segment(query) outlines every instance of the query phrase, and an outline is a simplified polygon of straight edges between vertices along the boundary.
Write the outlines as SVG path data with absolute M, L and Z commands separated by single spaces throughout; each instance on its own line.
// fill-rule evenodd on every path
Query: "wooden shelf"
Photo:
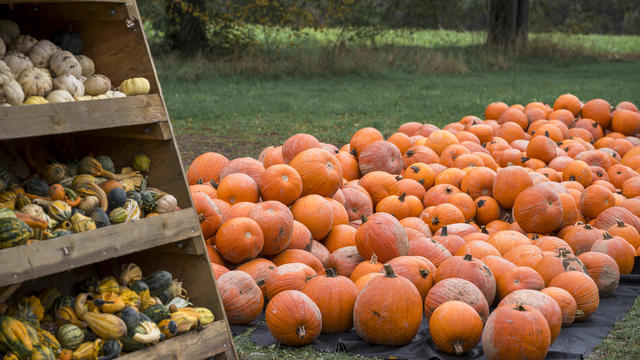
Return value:
M 136 125 L 152 124 L 162 122 L 169 122 L 162 100 L 158 94 L 150 94 L 123 98 L 63 103 L 4 107 L 0 108 L 0 140 L 12 139 L 86 131 Z
M 233 349 L 233 345 L 226 336 L 227 331 L 227 326 L 225 320 L 218 320 L 200 330 L 196 330 L 159 343 L 141 350 L 136 351 L 117 358 L 124 360 L 132 360 L 169 359 L 180 360 L 207 359 L 221 354 L 225 354 L 227 359 L 235 358 L 235 353 Z
M 71 270 L 78 267 L 160 246 L 200 236 L 199 224 L 193 209 L 189 208 L 166 214 L 160 215 L 123 224 L 113 225 L 87 232 L 70 235 L 58 238 L 0 250 L 0 287 L 18 283 L 60 272 Z

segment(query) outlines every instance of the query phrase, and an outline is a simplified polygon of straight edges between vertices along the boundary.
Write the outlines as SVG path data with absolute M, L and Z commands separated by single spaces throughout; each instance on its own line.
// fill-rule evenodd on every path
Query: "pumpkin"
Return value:
M 10 69 L 11 73 L 17 78 L 21 73 L 28 69 L 32 69 L 34 65 L 31 59 L 27 56 L 21 53 L 13 52 L 9 54 L 5 54 L 3 60 Z
M 504 298 L 515 291 L 526 289 L 535 290 L 542 290 L 545 286 L 545 282 L 541 275 L 531 268 L 526 266 L 518 266 L 503 273 L 498 277 L 497 286 L 497 291 L 499 298 Z
M 204 238 L 209 238 L 214 235 L 222 223 L 222 213 L 216 204 L 204 193 L 196 191 L 191 194 L 195 210 L 198 216 L 200 223 L 200 225 Z
M 445 225 L 438 230 L 439 234 L 435 235 L 432 239 L 436 241 L 446 248 L 450 254 L 454 254 L 458 252 L 465 244 L 465 240 L 460 236 L 453 234 L 449 234 L 447 225 Z
M 398 184 L 396 179 L 393 175 L 379 171 L 374 171 L 365 175 L 359 179 L 358 183 L 371 197 L 373 205 L 374 206 L 384 198 L 390 195 L 398 195 Z
M 301 212 L 305 212 L 304 222 L 314 220 L 305 216 L 310 214 L 306 212 L 313 209 L 296 208 L 296 203 L 291 211 L 284 205 L 276 201 L 263 201 L 252 208 L 247 216 L 257 222 L 261 229 L 263 234 L 263 245 L 261 253 L 268 256 L 277 254 L 285 250 L 288 246 L 291 240 L 296 215 L 300 216 Z M 316 195 L 312 195 L 299 200 L 310 198 Z
M 232 173 L 222 179 L 217 188 L 217 194 L 218 198 L 232 204 L 245 201 L 254 203 L 258 201 L 259 197 L 259 189 L 257 184 L 254 179 L 247 175 L 242 173 Z
M 135 77 L 137 78 L 126 79 L 120 84 L 119 89 L 128 96 L 140 95 L 144 95 L 149 93 L 150 89 L 150 83 L 146 78 L 142 77 Z
M 562 206 L 558 195 L 548 187 L 538 185 L 526 189 L 517 196 L 513 209 L 513 215 L 519 226 L 526 232 L 545 233 L 549 233 L 555 230 L 562 224 L 563 216 Z
M 306 295 L 300 291 L 290 290 L 281 292 L 277 295 L 268 303 L 265 313 L 265 321 L 270 332 L 278 341 L 285 345 L 294 346 L 302 346 L 313 342 L 320 333 L 322 328 L 322 317 L 321 312 L 317 305 Z
M 558 275 L 550 282 L 549 286 L 561 288 L 570 293 L 574 298 L 576 302 L 577 308 L 580 313 L 576 313 L 576 321 L 583 321 L 587 319 L 596 311 L 599 304 L 599 291 L 595 282 L 585 273 L 576 271 L 568 271 Z
M 311 233 L 307 227 L 303 224 L 295 220 L 294 219 L 294 224 L 290 242 L 288 248 L 291 249 L 301 249 L 309 251 L 311 248 L 313 239 Z
M 367 218 L 363 218 L 364 224 L 357 229 L 356 234 L 355 241 L 358 251 L 363 258 L 370 258 L 375 253 L 382 262 L 386 262 L 398 256 L 407 255 L 409 246 L 408 239 L 405 230 L 397 219 L 386 213 L 377 213 Z
M 328 270 L 330 268 L 334 270 L 336 274 L 348 277 L 350 277 L 355 269 L 361 262 L 365 260 L 359 253 L 356 246 L 347 246 L 339 249 L 330 254 L 326 263 L 325 266 Z
M 301 152 L 294 157 L 289 164 L 293 168 L 298 172 L 302 181 L 302 195 L 317 194 L 324 196 L 330 197 L 337 191 L 341 184 L 342 180 L 342 168 L 340 162 L 331 154 L 321 149 L 313 148 Z
M 509 359 L 520 358 L 524 353 L 528 359 L 544 359 L 551 344 L 551 332 L 546 319 L 535 307 L 519 304 L 499 307 L 491 313 L 482 334 L 482 348 L 487 359 Z
M 279 293 L 286 290 L 300 290 L 305 286 L 306 282 L 317 275 L 317 272 L 307 265 L 300 263 L 289 263 L 277 267 L 275 271 L 271 273 L 266 283 L 266 292 L 269 299 L 271 299 Z
M 503 257 L 507 260 L 519 266 L 524 266 L 532 268 L 535 266 L 538 261 L 542 259 L 543 255 L 542 250 L 534 245 L 520 245 L 513 248 L 504 254 L 503 253 Z
M 62 347 L 62 348 L 74 350 L 81 344 L 83 343 L 85 335 L 83 331 L 78 326 L 71 324 L 61 325 L 56 334 L 56 337 Z
M 351 226 L 344 224 L 339 224 L 334 226 L 330 232 L 325 239 L 324 245 L 326 246 L 329 252 L 333 252 L 338 249 L 342 247 L 349 246 L 355 246 L 355 235 L 357 230 Z
M 320 260 L 308 251 L 297 249 L 287 249 L 273 258 L 273 263 L 278 266 L 289 263 L 301 263 L 305 264 L 309 266 L 315 270 L 318 275 L 326 273 Z
M 477 312 L 469 305 L 460 301 L 447 301 L 440 306 L 434 311 L 429 320 L 429 330 L 431 338 L 438 348 L 444 352 L 450 354 L 460 355 L 473 349 L 481 339 L 482 335 L 483 323 Z
M 361 191 L 354 188 L 343 188 L 342 191 L 345 198 L 345 203 L 344 207 L 346 208 L 349 218 L 349 221 L 360 220 L 363 215 L 368 216 L 373 215 L 373 205 L 372 200 L 368 193 L 363 188 Z
M 294 203 L 291 209 L 294 219 L 305 225 L 311 232 L 314 239 L 323 239 L 329 232 L 333 226 L 333 213 L 331 205 L 326 199 L 321 196 L 314 194 L 311 195 L 303 196 Z
M 89 77 L 95 74 L 95 65 L 93 61 L 88 57 L 84 55 L 76 55 L 76 59 L 77 59 L 81 67 L 81 75 L 85 77 Z
M 353 326 L 353 310 L 356 299 L 359 293 L 357 286 L 347 277 L 336 275 L 333 269 L 328 269 L 326 276 L 320 276 L 312 279 L 303 287 L 302 292 L 304 293 L 316 303 L 322 315 L 322 333 L 331 333 L 349 331 Z
M 498 250 L 490 244 L 485 241 L 479 240 L 474 240 L 466 243 L 456 251 L 454 255 L 459 256 L 463 256 L 467 254 L 471 254 L 475 258 L 481 259 L 488 255 L 501 256 Z
M 220 154 L 212 152 L 208 152 L 200 155 L 194 159 L 188 169 L 186 174 L 189 185 L 196 185 L 200 179 L 204 184 L 213 180 L 217 183 L 220 179 L 220 171 L 230 162 L 226 157 Z
M 540 291 L 540 292 L 554 299 L 559 306 L 561 310 L 562 322 L 562 327 L 568 327 L 574 322 L 575 318 L 578 314 L 581 316 L 583 312 L 577 310 L 577 306 L 576 301 L 570 293 L 565 290 L 561 288 L 553 287 L 548 287 Z
M 48 70 L 42 68 L 34 67 L 25 70 L 18 76 L 17 80 L 24 91 L 25 96 L 47 96 L 51 91 L 53 87 L 53 80 Z
M 298 154 L 303 151 L 313 148 L 321 148 L 321 143 L 312 135 L 301 133 L 300 134 L 296 134 L 288 138 L 284 143 L 282 147 L 282 157 L 285 164 L 289 164 L 292 159 Z
M 595 241 L 591 247 L 590 251 L 605 253 L 615 260 L 619 268 L 620 274 L 630 274 L 633 269 L 635 256 L 635 249 L 625 240 L 621 237 L 617 236 L 612 236 L 605 232 L 602 239 Z
M 353 310 L 355 328 L 359 336 L 369 343 L 380 345 L 391 345 L 395 346 L 407 344 L 414 338 L 418 331 L 422 318 L 422 300 L 418 291 L 410 281 L 403 277 L 395 275 L 391 265 L 385 264 L 385 275 L 374 278 L 367 284 L 357 298 Z
M 460 190 L 470 195 L 474 200 L 481 196 L 491 196 L 496 173 L 492 169 L 485 167 L 479 167 L 470 169 L 462 179 L 460 187 Z
M 483 292 L 488 304 L 492 303 L 496 293 L 496 281 L 490 269 L 483 263 L 479 260 L 472 257 L 468 254 L 464 256 L 453 256 L 442 262 L 436 271 L 435 280 L 436 283 L 449 278 L 460 278 L 471 281 Z
M 219 175 L 221 181 L 225 177 L 230 174 L 239 172 L 249 176 L 254 179 L 258 186 L 261 184 L 261 178 L 265 170 L 263 164 L 259 161 L 248 157 L 240 158 L 234 159 L 225 165 L 221 170 Z
M 268 167 L 264 172 L 260 186 L 260 193 L 263 200 L 272 200 L 279 201 L 285 205 L 291 205 L 295 200 L 299 198 L 302 193 L 302 179 L 296 170 L 290 166 L 283 164 L 278 164 Z
M 559 274 L 566 271 L 575 271 L 588 272 L 580 258 L 572 254 L 564 248 L 560 248 L 553 252 L 546 252 L 542 257 L 535 265 L 533 269 L 537 271 L 542 277 L 546 286 Z
M 448 258 L 452 256 L 450 252 L 442 244 L 437 241 L 430 238 L 422 237 L 417 239 L 416 239 L 409 242 L 409 248 L 408 255 L 413 256 L 421 256 L 429 260 L 437 267 Z
M 108 77 L 98 74 L 93 74 L 95 75 L 88 76 L 86 80 L 84 81 L 85 93 L 92 96 L 100 95 L 105 93 L 111 89 L 111 82 Z
M 357 130 L 350 140 L 349 147 L 351 152 L 357 157 L 359 157 L 364 148 L 368 145 L 376 141 L 380 141 L 384 140 L 382 135 L 377 129 L 368 127 Z
M 392 174 L 401 174 L 403 167 L 402 154 L 396 145 L 388 141 L 374 141 L 363 148 L 359 154 L 358 159 L 360 173 L 363 175 L 373 171 L 383 171 Z
M 259 284 L 260 289 L 266 297 L 266 284 L 270 275 L 275 271 L 277 267 L 274 263 L 269 260 L 262 258 L 258 258 L 253 260 L 246 262 L 236 268 L 236 270 L 243 271 L 251 276 L 256 283 Z
M 354 283 L 361 277 L 367 274 L 374 272 L 380 272 L 383 268 L 383 264 L 377 261 L 377 257 L 374 253 L 370 260 L 361 262 L 354 268 L 352 274 L 351 272 L 350 278 Z
M 617 221 L 617 224 L 612 226 L 607 229 L 607 232 L 612 236 L 618 236 L 623 238 L 631 245 L 635 248 L 640 247 L 640 233 L 633 227 L 626 224 L 622 221 Z
M 419 292 L 422 299 L 426 297 L 429 290 L 433 285 L 436 268 L 428 259 L 417 256 L 399 256 L 387 262 L 387 264 L 392 266 L 395 273 L 399 276 L 405 277 L 413 283 Z
M 230 271 L 224 274 L 217 279 L 217 283 L 219 291 L 229 323 L 239 325 L 246 325 L 250 323 L 258 317 L 262 311 L 264 303 L 263 295 L 256 281 L 245 272 L 236 270 Z
M 257 222 L 250 218 L 244 217 L 237 217 L 227 221 L 220 226 L 216 235 L 216 247 L 221 256 L 226 260 L 238 264 L 254 258 L 261 252 L 264 242 L 264 238 L 262 230 Z
M 620 271 L 617 263 L 612 257 L 604 253 L 588 251 L 578 256 L 584 265 L 587 271 L 585 271 L 594 281 L 598 288 L 600 297 L 607 297 L 612 294 L 618 286 L 620 275 Z

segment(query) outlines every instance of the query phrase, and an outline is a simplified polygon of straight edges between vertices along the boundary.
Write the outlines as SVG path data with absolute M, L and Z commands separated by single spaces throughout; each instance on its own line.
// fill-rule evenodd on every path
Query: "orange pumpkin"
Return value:
M 587 187 L 582 194 L 580 205 L 581 210 L 585 217 L 590 219 L 595 218 L 603 211 L 611 207 L 615 206 L 615 199 L 612 191 L 604 186 L 594 184 Z
M 489 306 L 483 294 L 477 286 L 467 280 L 459 278 L 449 278 L 436 283 L 429 291 L 424 301 L 424 312 L 428 320 L 437 308 L 441 305 L 449 301 L 460 301 L 465 303 L 472 307 L 479 315 L 484 324 L 489 316 Z
M 590 251 L 592 251 L 604 253 L 612 257 L 618 265 L 621 274 L 630 274 L 634 265 L 635 249 L 624 239 L 618 236 L 612 236 L 606 232 L 602 239 L 595 241 L 591 247 Z
M 442 262 L 437 269 L 435 279 L 436 283 L 449 278 L 460 278 L 468 280 L 475 284 L 483 293 L 488 303 L 492 303 L 496 294 L 496 284 L 495 279 L 489 268 L 479 260 L 468 254 L 464 256 L 453 256 Z
M 314 148 L 303 151 L 298 154 L 290 161 L 289 165 L 297 171 L 301 178 L 302 182 L 302 195 L 316 194 L 328 197 L 331 197 L 341 186 L 343 177 L 341 164 L 333 155 L 322 149 Z
M 303 151 L 314 148 L 321 148 L 321 144 L 314 136 L 309 134 L 300 133 L 292 136 L 287 139 L 284 143 L 282 147 L 282 157 L 285 164 L 289 164 L 295 157 L 295 156 Z
M 356 267 L 365 260 L 359 253 L 358 250 L 355 246 L 347 246 L 339 249 L 330 254 L 325 266 L 328 270 L 330 268 L 334 270 L 336 274 L 347 277 L 351 277 Z
M 460 355 L 473 349 L 480 340 L 482 335 L 483 323 L 475 309 L 463 302 L 459 301 L 449 301 L 444 303 L 436 309 L 429 319 L 429 329 L 431 338 L 438 348 L 446 353 Z
M 500 206 L 506 209 L 512 208 L 518 195 L 524 190 L 534 185 L 533 182 L 525 169 L 518 166 L 510 166 L 508 167 L 499 169 L 496 174 L 492 190 L 493 196 Z
M 191 194 L 193 200 L 194 208 L 199 219 L 201 228 L 204 238 L 210 238 L 215 234 L 222 223 L 222 213 L 214 201 L 209 198 L 205 193 L 196 191 Z
M 216 235 L 216 247 L 221 256 L 226 260 L 232 263 L 238 264 L 254 258 L 261 252 L 264 244 L 264 238 L 262 230 L 257 222 L 250 218 L 246 217 L 239 217 L 228 220 L 220 226 Z
M 255 181 L 258 186 L 260 185 L 262 176 L 265 170 L 264 165 L 259 161 L 255 159 L 247 157 L 242 158 L 237 158 L 230 161 L 224 166 L 220 172 L 220 181 L 230 174 L 237 173 L 242 173 L 249 176 Z
M 593 99 L 586 102 L 581 110 L 581 116 L 585 118 L 592 119 L 598 122 L 600 126 L 604 129 L 608 129 L 611 123 L 611 112 L 612 108 L 610 104 L 605 100 L 601 99 Z
M 518 266 L 502 274 L 498 279 L 497 284 L 497 291 L 499 298 L 503 299 L 508 295 L 518 290 L 528 289 L 533 290 L 540 290 L 545 287 L 545 283 L 542 277 L 536 271 L 529 267 L 525 266 Z
M 233 173 L 226 176 L 221 180 L 217 188 L 217 194 L 218 198 L 231 204 L 234 204 L 238 202 L 249 202 L 256 203 L 259 199 L 259 190 L 258 185 L 253 178 L 243 173 L 237 172 L 238 173 Z
M 287 249 L 279 254 L 273 258 L 273 263 L 277 266 L 292 263 L 301 263 L 307 265 L 316 271 L 317 275 L 322 275 L 326 272 L 320 260 L 308 251 L 299 249 Z
M 577 309 L 581 313 L 576 313 L 576 321 L 583 321 L 587 319 L 596 311 L 599 304 L 599 298 L 597 285 L 595 283 L 587 274 L 577 271 L 568 271 L 557 275 L 549 284 L 550 287 L 558 287 L 564 289 L 572 295 L 576 301 Z
M 587 270 L 580 259 L 563 248 L 559 248 L 557 251 L 551 252 L 545 252 L 540 260 L 534 265 L 533 269 L 539 273 L 542 277 L 546 286 L 549 286 L 550 282 L 559 274 L 568 271 L 574 271 L 587 272 Z
M 307 265 L 300 263 L 289 263 L 278 266 L 275 271 L 270 274 L 266 282 L 266 290 L 267 296 L 270 300 L 279 293 L 288 290 L 301 290 L 309 280 L 317 275 L 316 271 Z
M 470 195 L 474 199 L 475 199 L 481 196 L 492 196 L 492 190 L 496 174 L 494 171 L 486 167 L 479 167 L 475 168 L 471 168 L 463 178 L 461 182 L 460 190 Z
M 343 188 L 342 191 L 345 198 L 345 207 L 350 221 L 359 220 L 364 216 L 369 216 L 373 214 L 373 204 L 371 198 L 365 190 L 360 191 L 353 188 Z
M 429 260 L 437 267 L 444 261 L 448 258 L 452 256 L 450 252 L 441 244 L 437 241 L 430 238 L 422 237 L 415 240 L 409 242 L 409 250 L 408 255 L 413 256 L 421 256 Z
M 236 270 L 245 272 L 250 275 L 257 285 L 258 283 L 263 296 L 266 296 L 266 284 L 270 275 L 274 272 L 277 268 L 275 264 L 269 260 L 262 258 L 256 258 L 241 265 L 236 268 Z
M 312 194 L 312 195 L 303 196 L 294 203 L 291 209 L 294 219 L 305 225 L 311 232 L 314 239 L 323 239 L 329 232 L 333 226 L 333 212 L 332 207 L 328 200 L 319 195 Z
M 358 158 L 366 146 L 376 141 L 383 141 L 384 139 L 381 133 L 376 129 L 371 127 L 367 127 L 358 130 L 352 137 L 350 141 L 350 148 L 352 153 Z
M 227 318 L 230 324 L 241 325 L 246 325 L 259 317 L 263 309 L 264 303 L 264 298 L 259 286 L 253 278 L 247 273 L 242 271 L 234 270 L 221 275 L 217 280 L 217 285 Z
M 292 236 L 294 221 L 292 213 L 286 206 L 279 202 L 275 201 L 264 201 L 255 205 L 248 214 L 248 217 L 256 221 L 262 230 L 264 237 L 264 245 L 261 253 L 265 256 L 271 256 L 285 250 L 289 245 Z
M 220 179 L 220 171 L 226 166 L 229 161 L 226 157 L 220 154 L 212 152 L 208 152 L 200 155 L 193 160 L 188 169 L 186 174 L 187 180 L 189 185 L 194 185 L 198 183 L 198 181 L 205 183 L 212 181 L 218 182 Z
M 318 307 L 322 315 L 322 333 L 329 333 L 344 332 L 350 330 L 353 326 L 353 310 L 359 291 L 357 287 L 350 279 L 340 275 L 336 275 L 333 269 L 329 269 L 326 275 L 313 278 L 306 284 L 302 290 Z
M 422 300 L 424 299 L 434 283 L 434 276 L 437 268 L 427 259 L 420 256 L 399 256 L 387 262 L 387 264 L 393 268 L 396 275 L 404 277 L 413 283 L 420 294 Z M 381 270 L 382 273 L 385 270 Z
M 562 323 L 562 313 L 560 307 L 554 298 L 539 291 L 525 289 L 515 291 L 506 296 L 499 304 L 498 307 L 511 306 L 519 304 L 530 306 L 538 310 L 545 318 L 550 329 L 551 343 L 553 343 L 561 331 Z
M 285 345 L 294 346 L 302 346 L 313 342 L 317 336 L 321 333 L 322 325 L 322 315 L 320 310 L 313 300 L 300 291 L 288 290 L 280 293 L 273 298 L 267 305 L 265 313 L 265 321 L 270 332 L 276 340 Z
M 398 256 L 404 255 L 408 255 L 409 242 L 405 230 L 397 219 L 386 213 L 377 213 L 363 220 L 364 222 L 357 230 L 355 240 L 358 251 L 363 258 L 370 258 L 375 253 L 382 262 L 386 262 Z
M 341 151 L 335 154 L 335 158 L 340 162 L 343 172 L 343 178 L 349 181 L 361 178 L 360 172 L 357 159 L 354 155 L 345 151 Z
M 398 195 L 398 186 L 396 178 L 392 175 L 381 171 L 374 171 L 365 175 L 359 180 L 358 184 L 366 190 L 372 199 L 373 206 L 375 206 L 384 198 L 390 195 Z
M 540 185 L 537 185 L 526 189 L 518 195 L 514 204 L 513 211 L 514 217 L 518 224 L 525 232 L 544 233 L 549 233 L 555 230 L 562 224 L 563 216 L 563 212 L 562 205 L 558 196 L 555 192 L 548 188 Z
M 291 239 L 288 247 L 286 248 L 293 249 L 300 249 L 309 251 L 311 247 L 313 239 L 311 233 L 307 227 L 303 224 L 295 220 L 294 219 L 293 229 L 291 235 Z
M 298 199 L 302 193 L 302 181 L 299 175 L 295 169 L 287 165 L 281 164 L 277 164 L 271 166 L 266 169 L 262 177 L 262 181 L 260 185 L 260 194 L 263 200 L 271 200 L 278 201 L 288 206 Z
M 364 147 L 358 157 L 360 173 L 364 175 L 373 171 L 383 171 L 392 174 L 401 174 L 403 169 L 402 154 L 396 145 L 388 141 L 375 141 Z
M 333 227 L 328 235 L 325 239 L 324 245 L 326 246 L 329 252 L 333 252 L 338 249 L 347 246 L 355 246 L 355 239 L 356 229 L 349 225 L 345 224 L 340 224 Z
M 579 255 L 579 258 L 583 263 L 586 268 L 588 275 L 593 279 L 597 286 L 599 291 L 599 297 L 609 297 L 618 286 L 620 277 L 620 273 L 618 265 L 614 259 L 605 253 L 595 252 L 590 251 Z
M 561 311 L 562 319 L 562 327 L 567 327 L 571 325 L 574 321 L 576 316 L 579 314 L 582 316 L 582 312 L 578 312 L 576 302 L 572 295 L 567 291 L 561 288 L 555 287 L 548 287 L 539 291 L 553 298 L 560 307 Z

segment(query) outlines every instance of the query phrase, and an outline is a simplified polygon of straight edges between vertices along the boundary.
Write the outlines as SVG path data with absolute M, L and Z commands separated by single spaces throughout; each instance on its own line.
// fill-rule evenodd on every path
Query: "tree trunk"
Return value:
M 209 43 L 206 33 L 206 24 L 203 18 L 205 14 L 205 0 L 165 0 L 165 6 L 170 22 L 169 28 L 167 34 L 167 38 L 170 48 L 182 53 L 189 54 L 209 49 Z
M 528 14 L 529 0 L 490 0 L 490 9 L 488 25 L 487 46 L 516 50 L 527 47 L 528 41 Z

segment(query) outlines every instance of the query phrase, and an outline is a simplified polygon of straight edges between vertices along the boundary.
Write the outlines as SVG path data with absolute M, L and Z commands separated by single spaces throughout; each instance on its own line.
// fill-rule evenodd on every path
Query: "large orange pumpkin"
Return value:
M 502 274 L 498 277 L 497 286 L 498 297 L 503 298 L 515 291 L 524 289 L 537 290 L 542 290 L 545 286 L 543 278 L 536 271 L 529 267 L 525 266 L 519 266 Z
M 253 178 L 243 173 L 238 172 L 227 175 L 223 178 L 217 188 L 217 194 L 218 198 L 231 204 L 234 204 L 238 202 L 249 202 L 256 203 L 259 199 L 259 189 L 258 185 Z
M 585 118 L 592 119 L 598 122 L 600 126 L 604 129 L 608 129 L 611 123 L 611 112 L 612 108 L 610 104 L 605 100 L 601 99 L 592 99 L 585 103 L 581 110 L 581 116 Z
M 492 192 L 494 181 L 496 177 L 496 173 L 488 167 L 476 167 L 478 168 L 473 168 L 462 178 L 460 190 L 470 195 L 474 200 L 481 196 L 492 196 Z
M 265 170 L 264 165 L 259 161 L 255 159 L 247 157 L 242 158 L 237 158 L 230 161 L 224 166 L 220 172 L 220 180 L 224 179 L 227 176 L 234 173 L 241 173 L 245 174 L 254 179 L 254 180 L 258 186 L 260 185 L 262 176 Z
M 592 251 L 604 253 L 612 257 L 618 265 L 621 274 L 630 274 L 634 265 L 635 249 L 624 239 L 618 236 L 612 236 L 606 232 L 602 239 L 595 241 L 591 247 L 590 251 Z
M 355 237 L 356 229 L 349 225 L 345 224 L 340 224 L 335 226 L 334 226 L 330 232 L 325 239 L 324 245 L 326 246 L 329 252 L 333 252 L 338 249 L 347 246 L 355 246 Z
M 317 275 L 322 275 L 326 272 L 320 260 L 308 251 L 299 249 L 287 249 L 279 254 L 273 258 L 273 263 L 278 266 L 290 263 L 301 263 L 307 265 L 316 271 Z
M 437 241 L 426 237 L 422 237 L 409 242 L 409 250 L 408 255 L 413 256 L 421 256 L 428 259 L 430 261 L 437 267 L 446 259 L 452 256 L 450 252 L 441 244 Z
M 281 164 L 273 165 L 266 169 L 262 177 L 262 181 L 260 185 L 260 193 L 263 200 L 271 200 L 278 201 L 286 205 L 290 205 L 299 198 L 302 192 L 302 181 L 299 175 L 295 169 L 287 165 Z
M 561 331 L 562 323 L 562 313 L 560 307 L 554 298 L 539 291 L 533 290 L 517 290 L 502 299 L 497 307 L 512 306 L 519 304 L 527 305 L 538 310 L 546 319 L 550 329 L 551 343 L 553 343 Z
M 256 283 L 259 284 L 261 290 L 264 296 L 266 296 L 266 283 L 271 273 L 273 273 L 277 268 L 275 264 L 269 260 L 262 258 L 257 258 L 240 265 L 235 269 L 239 271 L 243 271 L 251 276 Z
M 392 174 L 401 174 L 403 167 L 402 154 L 396 145 L 388 141 L 376 141 L 365 146 L 359 155 L 358 160 L 360 172 L 363 175 L 373 171 L 383 171 Z
M 618 265 L 612 257 L 604 253 L 588 251 L 578 256 L 579 258 L 587 269 L 587 273 L 595 282 L 598 288 L 600 297 L 609 297 L 618 286 L 620 274 Z
M 355 246 L 347 246 L 339 249 L 330 254 L 325 267 L 328 268 L 334 269 L 335 273 L 346 277 L 350 277 L 357 266 L 365 260 L 359 253 Z
M 345 151 L 341 151 L 335 154 L 336 159 L 340 162 L 343 172 L 343 178 L 349 181 L 361 178 L 360 177 L 360 172 L 357 159 L 354 155 Z
M 311 248 L 313 239 L 311 233 L 307 227 L 303 224 L 295 220 L 294 221 L 293 228 L 289 245 L 287 248 L 292 249 L 300 249 L 309 251 Z
M 553 298 L 560 307 L 561 311 L 562 319 L 562 327 L 567 327 L 571 325 L 574 321 L 577 314 L 577 305 L 575 300 L 571 294 L 565 290 L 561 288 L 555 287 L 548 287 L 541 290 L 541 292 Z
M 353 326 L 353 310 L 356 299 L 359 293 L 357 286 L 348 278 L 336 274 L 332 269 L 328 269 L 326 276 L 319 276 L 312 279 L 305 285 L 302 291 L 304 293 L 316 303 L 322 315 L 322 333 L 327 333 L 344 332 L 350 330 Z
M 364 288 L 357 298 L 354 308 L 354 324 L 358 335 L 366 341 L 373 344 L 397 346 L 407 344 L 414 338 L 418 331 L 422 320 L 422 300 L 418 291 L 412 283 L 404 277 L 395 275 L 391 265 L 385 265 L 385 275 L 373 278 Z
M 294 219 L 305 225 L 311 232 L 314 239 L 323 239 L 329 232 L 333 226 L 333 212 L 330 202 L 323 197 L 319 195 L 312 194 L 312 195 L 303 196 L 294 203 L 291 209 Z
M 399 256 L 387 262 L 387 264 L 392 266 L 396 275 L 404 277 L 411 281 L 415 286 L 420 294 L 422 300 L 425 298 L 429 290 L 433 285 L 433 279 L 437 268 L 427 259 L 420 256 Z
M 257 257 L 264 245 L 264 238 L 262 230 L 257 222 L 250 218 L 246 217 L 236 217 L 227 221 L 220 226 L 216 235 L 216 247 L 221 256 L 226 260 L 232 263 L 238 264 Z
M 246 325 L 259 317 L 263 309 L 264 303 L 264 297 L 256 281 L 248 274 L 242 271 L 234 270 L 224 274 L 217 279 L 217 285 L 227 318 L 230 324 L 241 325 Z
M 331 197 L 341 186 L 343 177 L 341 164 L 333 155 L 322 149 L 314 148 L 303 151 L 298 154 L 290 161 L 289 165 L 297 171 L 301 178 L 302 182 L 302 195 L 316 194 L 328 197 Z
M 527 305 L 518 304 L 514 306 L 505 306 L 496 308 L 489 317 L 482 335 L 482 345 L 484 353 L 488 360 L 501 359 L 517 359 L 525 355 L 527 359 L 537 359 L 541 360 L 545 358 L 551 343 L 551 333 L 546 318 L 536 309 Z
M 203 183 L 207 183 L 213 180 L 213 181 L 218 182 L 220 178 L 220 171 L 226 166 L 229 161 L 224 155 L 212 152 L 208 152 L 202 154 L 195 158 L 189 167 L 186 174 L 187 180 L 189 185 L 195 185 L 200 181 Z
M 435 310 L 442 304 L 451 301 L 461 301 L 471 306 L 479 315 L 484 324 L 489 316 L 489 306 L 483 294 L 478 287 L 469 281 L 459 278 L 449 278 L 436 283 L 429 291 L 424 301 L 424 312 L 426 317 L 430 318 Z
M 269 299 L 271 299 L 279 293 L 286 290 L 301 290 L 309 280 L 317 275 L 316 271 L 307 265 L 300 263 L 289 263 L 277 267 L 275 271 L 270 274 L 266 282 L 266 292 Z
M 384 140 L 383 135 L 376 129 L 371 127 L 367 127 L 358 130 L 352 137 L 350 141 L 350 149 L 353 154 L 357 157 L 359 157 L 364 148 L 368 145 L 376 141 L 380 141 Z
M 576 321 L 583 321 L 587 319 L 596 311 L 599 304 L 599 299 L 598 288 L 595 282 L 585 273 L 576 271 L 568 271 L 557 275 L 549 284 L 550 287 L 558 287 L 564 289 L 572 295 L 576 301 L 578 311 L 581 311 L 576 316 Z
M 275 201 L 264 201 L 255 205 L 247 215 L 260 225 L 264 236 L 264 245 L 261 253 L 266 256 L 271 256 L 285 250 L 288 246 L 291 240 L 293 230 L 294 222 L 293 216 L 290 210 L 286 206 L 279 202 Z
M 373 205 L 374 206 L 384 198 L 390 195 L 398 195 L 398 187 L 397 180 L 393 175 L 380 171 L 374 171 L 365 175 L 359 180 L 358 184 L 364 188 L 368 192 L 372 199 Z
M 562 224 L 563 216 L 563 211 L 561 202 L 557 194 L 546 186 L 537 185 L 526 189 L 519 194 L 516 199 L 514 204 L 513 211 L 514 217 L 518 224 L 525 232 L 542 233 L 546 234 L 555 230 Z
M 478 287 L 483 292 L 488 304 L 492 303 L 496 294 L 496 281 L 491 271 L 485 264 L 468 254 L 464 256 L 453 256 L 441 263 L 436 272 L 435 279 L 436 283 L 449 278 L 461 278 L 470 281 Z
M 430 317 L 429 322 L 429 329 L 431 338 L 438 348 L 446 353 L 460 355 L 473 349 L 480 340 L 482 335 L 483 323 L 477 312 L 469 305 L 460 301 L 448 301 L 439 306 Z
M 539 273 L 542 277 L 546 286 L 549 286 L 550 282 L 558 275 L 563 272 L 570 271 L 576 271 L 587 272 L 587 270 L 580 259 L 563 248 L 560 248 L 553 252 L 545 252 L 541 259 L 534 265 L 533 269 Z
M 265 321 L 270 332 L 276 340 L 285 345 L 294 346 L 302 346 L 313 342 L 317 336 L 321 333 L 322 325 L 322 317 L 321 312 L 317 305 L 306 295 L 300 291 L 288 290 L 280 293 L 273 298 L 268 304 L 265 311 Z
M 370 258 L 375 253 L 382 262 L 386 262 L 398 256 L 404 255 L 408 255 L 409 243 L 405 230 L 397 219 L 386 213 L 377 213 L 365 219 L 366 220 L 357 230 L 355 240 L 358 251 L 363 258 Z
M 305 150 L 313 148 L 321 148 L 321 144 L 314 136 L 309 134 L 300 133 L 292 136 L 287 139 L 284 143 L 282 147 L 282 157 L 285 164 L 288 164 L 296 155 Z
M 214 201 L 208 197 L 205 193 L 198 191 L 191 193 L 195 210 L 200 222 L 200 225 L 204 238 L 209 238 L 213 236 L 221 225 L 223 221 L 222 213 Z

